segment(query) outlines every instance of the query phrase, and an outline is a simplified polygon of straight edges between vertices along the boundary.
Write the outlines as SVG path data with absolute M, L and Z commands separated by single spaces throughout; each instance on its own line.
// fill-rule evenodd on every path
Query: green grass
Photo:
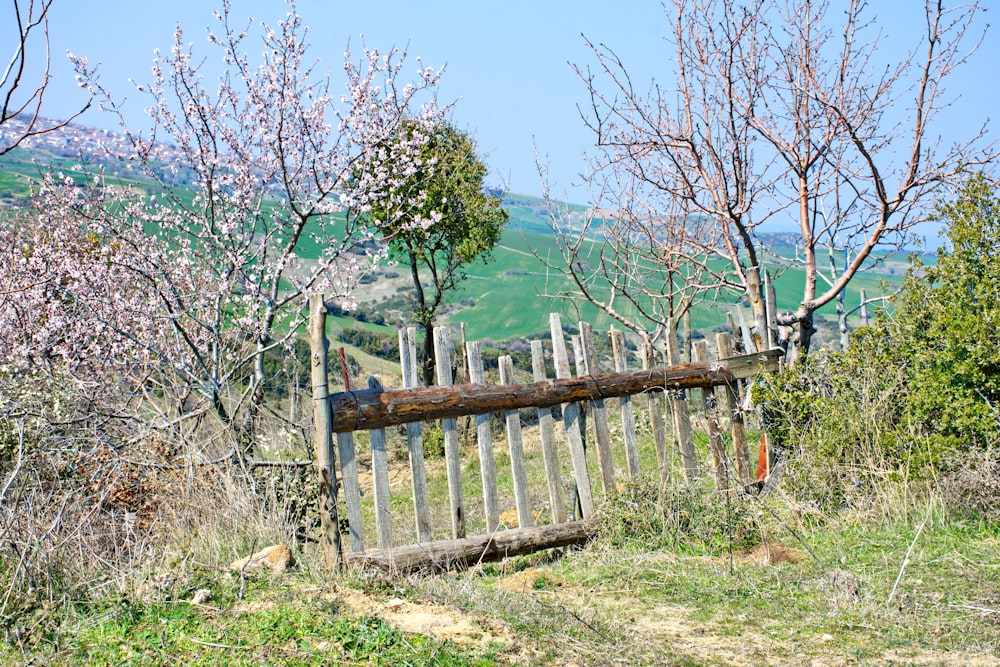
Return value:
M 196 606 L 182 600 L 145 604 L 125 601 L 113 608 L 88 610 L 35 650 L 34 655 L 55 664 L 114 665 L 198 665 L 202 666 L 257 665 L 354 665 L 387 666 L 414 664 L 447 667 L 476 667 L 497 664 L 497 657 L 489 651 L 464 649 L 420 634 L 405 634 L 378 617 L 354 615 L 342 609 L 336 601 L 300 591 L 295 585 L 258 585 L 247 600 L 238 602 L 230 597 L 219 602 Z M 12 645 L 0 650 L 0 659 L 17 663 L 25 654 Z
M 673 454 L 673 485 L 661 496 L 654 479 L 655 461 L 642 398 L 634 400 L 644 479 L 627 484 L 614 400 L 608 402 L 619 491 L 606 497 L 600 491 L 592 447 L 589 460 L 595 495 L 602 504 L 602 522 L 595 540 L 585 548 L 527 556 L 447 574 L 391 576 L 365 569 L 333 575 L 320 570 L 314 546 L 296 554 L 300 569 L 280 576 L 254 576 L 247 581 L 246 600 L 238 601 L 239 577 L 197 564 L 195 576 L 179 572 L 174 587 L 150 600 L 140 581 L 131 592 L 55 613 L 39 603 L 38 618 L 12 621 L 28 629 L 0 648 L 0 665 L 34 661 L 41 664 L 348 665 L 689 665 L 936 665 L 997 664 L 1000 641 L 1000 526 L 946 511 L 931 489 L 912 488 L 893 505 L 870 505 L 813 515 L 781 490 L 759 499 L 735 492 L 728 497 L 713 492 L 710 478 L 686 487 Z M 400 630 L 399 614 L 442 610 L 469 623 L 475 642 L 452 643 L 435 637 L 430 629 L 413 633 Z M 470 534 L 484 532 L 475 441 L 465 443 L 463 477 Z M 447 537 L 447 487 L 442 462 L 432 459 L 428 476 L 436 537 Z M 397 544 L 410 543 L 414 534 L 410 488 L 404 483 L 393 488 L 392 506 Z M 527 465 L 534 508 L 545 518 L 547 503 L 540 453 L 528 427 Z M 505 441 L 500 429 L 494 431 L 502 510 L 513 507 Z M 405 476 L 408 465 L 399 433 L 392 428 L 395 473 Z M 375 542 L 370 492 L 363 496 L 368 546 Z M 769 565 L 758 558 L 762 543 L 787 556 Z M 199 587 L 212 590 L 212 597 L 201 607 L 186 602 Z M 569 460 L 562 440 L 558 445 L 564 480 L 569 479 Z M 705 470 L 709 464 L 703 434 L 696 443 Z M 356 437 L 363 475 L 367 441 Z M 364 612 L 344 601 L 352 596 L 364 598 Z
M 632 544 L 614 546 L 607 534 L 586 549 L 550 561 L 536 555 L 480 568 L 473 574 L 419 581 L 419 594 L 438 596 L 472 613 L 499 616 L 552 660 L 594 660 L 602 664 L 767 665 L 839 664 L 852 665 L 918 664 L 965 665 L 975 657 L 999 659 L 1000 623 L 995 611 L 1000 601 L 1000 564 L 996 564 L 1000 534 L 996 526 L 951 523 L 940 515 L 927 525 L 913 549 L 894 598 L 888 600 L 920 521 L 893 521 L 891 525 L 849 520 L 799 534 L 819 560 L 814 560 L 790 532 L 775 522 L 763 522 L 767 541 L 795 550 L 797 560 L 769 565 L 758 563 L 739 550 L 730 555 L 725 548 L 705 548 L 701 554 L 650 543 L 648 534 L 632 534 Z M 512 591 L 505 584 L 523 571 L 531 571 L 527 587 Z M 779 503 L 778 514 L 788 516 Z

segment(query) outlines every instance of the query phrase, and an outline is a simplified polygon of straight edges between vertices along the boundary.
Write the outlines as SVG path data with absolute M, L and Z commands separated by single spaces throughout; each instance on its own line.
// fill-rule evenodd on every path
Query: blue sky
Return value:
M 628 0 L 614 2 L 546 0 L 493 2 L 426 0 L 419 2 L 343 2 L 339 0 L 299 0 L 296 7 L 310 29 L 311 53 L 336 74 L 349 39 L 357 47 L 361 33 L 370 47 L 409 46 L 410 56 L 420 55 L 427 66 L 447 65 L 441 96 L 457 100 L 453 119 L 458 126 L 474 135 L 491 169 L 490 180 L 520 193 L 537 194 L 541 191 L 533 147 L 549 160 L 553 194 L 586 204 L 586 192 L 573 187 L 582 166 L 581 155 L 594 141 L 580 120 L 576 105 L 586 101 L 585 88 L 567 63 L 590 64 L 595 62 L 580 34 L 616 49 L 638 83 L 654 78 L 669 86 L 669 52 L 664 40 L 668 25 L 659 2 Z M 83 101 L 64 56 L 66 50 L 102 63 L 102 82 L 118 95 L 137 97 L 127 80 L 148 81 L 153 48 L 171 46 L 175 24 L 181 22 L 189 39 L 203 45 L 205 32 L 219 3 L 209 0 L 178 0 L 138 3 L 133 0 L 55 0 L 51 16 L 53 80 L 45 113 L 59 117 Z M 948 90 L 958 98 L 947 117 L 949 126 L 967 129 L 978 124 L 1000 106 L 994 71 L 1000 62 L 1000 39 L 991 31 L 981 49 L 950 83 Z M 921 26 L 922 0 L 881 0 L 871 3 L 888 36 L 887 50 L 916 39 Z M 273 22 L 288 11 L 282 0 L 232 0 L 232 14 Z M 81 119 L 84 124 L 112 127 L 113 120 L 94 109 Z

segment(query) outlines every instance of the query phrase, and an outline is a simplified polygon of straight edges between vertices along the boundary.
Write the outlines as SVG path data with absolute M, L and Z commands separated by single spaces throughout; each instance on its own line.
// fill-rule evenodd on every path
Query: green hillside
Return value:
M 613 324 L 611 318 L 591 304 L 571 302 L 554 296 L 571 289 L 569 278 L 549 270 L 533 255 L 559 257 L 553 238 L 539 233 L 507 231 L 490 264 L 472 267 L 460 293 L 454 295 L 453 302 L 473 300 L 475 305 L 466 306 L 449 317 L 450 321 L 465 322 L 469 338 L 488 337 L 498 340 L 524 336 L 546 330 L 549 312 L 559 312 L 565 322 L 588 321 L 598 329 L 606 329 Z M 873 269 L 858 276 L 845 298 L 849 309 L 859 303 L 859 290 L 864 288 L 869 298 L 891 292 L 904 271 L 892 266 L 893 275 L 884 269 Z M 805 277 L 802 269 L 786 268 L 774 280 L 779 311 L 791 311 L 796 308 L 801 297 Z M 738 308 L 740 303 L 701 303 L 692 314 L 692 327 L 697 330 L 709 331 L 726 324 L 726 310 Z M 831 304 L 820 310 L 821 320 L 836 321 L 835 305 Z M 856 315 L 851 324 L 861 324 Z M 782 267 L 776 266 L 773 271 L 777 273 Z
M 465 323 L 468 339 L 490 338 L 499 341 L 541 333 L 548 329 L 548 313 L 559 312 L 567 324 L 585 319 L 601 331 L 615 324 L 610 317 L 589 303 L 574 302 L 558 297 L 574 288 L 569 279 L 556 271 L 548 270 L 539 257 L 557 260 L 560 254 L 551 233 L 549 211 L 543 198 L 510 193 L 503 202 L 510 215 L 509 226 L 489 263 L 470 266 L 467 279 L 451 297 L 443 313 L 443 320 Z M 45 169 L 71 169 L 85 163 L 96 169 L 100 164 L 108 174 L 107 160 L 71 158 L 57 150 L 43 147 L 29 150 L 17 149 L 0 159 L 0 203 L 15 204 L 23 202 L 30 192 L 30 182 L 38 180 Z M 383 267 L 363 281 L 358 293 L 361 319 L 393 328 L 406 322 L 411 288 L 407 274 L 397 268 Z M 805 274 L 789 262 L 795 252 L 781 234 L 768 241 L 776 257 L 772 262 L 779 311 L 791 311 L 797 306 Z M 902 258 L 892 258 L 857 277 L 847 297 L 848 309 L 859 303 L 859 289 L 865 289 L 869 297 L 880 295 L 899 283 L 907 264 Z M 692 314 L 692 327 L 706 333 L 726 324 L 726 311 L 739 307 L 739 303 L 700 304 Z M 587 206 L 558 203 L 560 218 L 578 226 L 588 215 Z M 120 165 L 119 178 L 146 188 L 154 183 Z M 300 249 L 300 256 L 306 259 L 319 253 L 321 247 L 310 239 Z M 835 309 L 831 304 L 820 311 L 819 324 L 835 322 Z M 860 323 L 855 316 L 852 325 Z

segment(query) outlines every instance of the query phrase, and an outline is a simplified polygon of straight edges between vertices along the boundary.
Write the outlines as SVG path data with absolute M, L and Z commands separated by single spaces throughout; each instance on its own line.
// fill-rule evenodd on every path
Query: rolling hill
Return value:
M 552 235 L 545 200 L 527 195 L 508 194 L 503 202 L 511 221 L 490 262 L 469 267 L 468 278 L 449 299 L 443 319 L 465 324 L 468 338 L 503 341 L 546 331 L 549 312 L 560 312 L 567 324 L 586 319 L 599 330 L 612 326 L 611 318 L 589 303 L 572 302 L 560 297 L 573 287 L 566 276 L 547 268 L 538 258 L 559 258 L 559 252 Z M 108 157 L 104 147 L 125 150 L 122 136 L 73 124 L 56 133 L 41 136 L 0 158 L 0 206 L 15 206 L 27 200 L 31 187 L 47 169 L 66 169 L 83 165 L 140 185 L 150 183 L 126 161 Z M 388 265 L 367 278 L 358 290 L 360 318 L 388 331 L 406 322 L 410 285 L 408 276 Z M 795 309 L 805 274 L 791 262 L 796 251 L 788 234 L 761 235 L 765 245 L 771 247 L 779 311 Z M 891 291 L 905 273 L 907 262 L 900 257 L 882 257 L 856 279 L 846 299 L 849 309 L 858 303 L 859 289 L 865 289 L 870 298 Z M 718 302 L 699 305 L 692 314 L 692 327 L 705 333 L 724 325 L 726 311 L 741 307 L 738 302 Z M 590 211 L 583 205 L 558 203 L 562 217 L 575 225 L 583 221 Z M 835 310 L 831 304 L 820 311 L 817 323 L 828 332 L 835 323 Z M 176 157 L 167 147 L 159 157 L 166 165 Z M 178 186 L 183 187 L 183 169 L 178 174 Z

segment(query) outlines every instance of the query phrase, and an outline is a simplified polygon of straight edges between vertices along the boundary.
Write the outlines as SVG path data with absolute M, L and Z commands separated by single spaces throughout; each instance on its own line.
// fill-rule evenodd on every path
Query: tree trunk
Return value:
M 435 382 L 436 364 L 436 353 L 434 344 L 433 329 L 434 331 L 433 319 L 421 323 L 424 329 L 423 352 L 423 358 L 420 363 L 423 386 L 433 386 Z
M 816 332 L 814 324 L 814 310 L 801 306 L 796 314 L 798 339 L 796 343 L 797 353 L 796 360 L 801 360 L 806 357 L 810 349 L 812 337 Z

